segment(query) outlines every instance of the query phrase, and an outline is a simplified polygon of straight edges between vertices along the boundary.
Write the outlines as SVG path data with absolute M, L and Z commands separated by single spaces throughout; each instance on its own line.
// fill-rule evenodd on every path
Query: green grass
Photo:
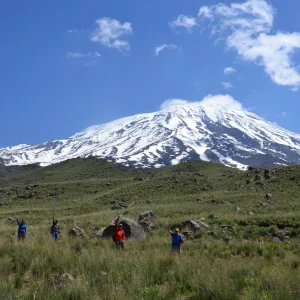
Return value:
M 206 162 L 189 162 L 174 166 L 147 171 L 128 169 L 92 158 L 71 160 L 44 168 L 33 166 L 10 168 L 1 168 L 0 191 L 0 270 L 0 296 L 11 294 L 17 299 L 251 299 L 298 299 L 300 292 L 299 284 L 300 256 L 299 238 L 300 208 L 300 166 L 295 166 L 271 170 L 271 179 L 263 179 L 264 171 L 259 171 L 262 177 L 260 185 L 256 183 L 257 171 L 253 170 L 245 172 Z M 106 225 L 120 212 L 111 210 L 112 203 L 121 201 L 128 203 L 129 217 L 137 220 L 139 213 L 152 209 L 156 214 L 156 229 L 148 234 L 145 242 L 128 241 L 126 251 L 120 253 L 115 250 L 111 240 L 92 239 L 93 231 Z M 182 257 L 170 255 L 170 238 L 167 232 L 171 225 L 189 219 L 202 219 L 218 237 L 212 237 L 205 231 L 196 234 L 194 240 L 186 241 Z M 28 240 L 19 243 L 14 235 L 18 226 L 7 219 L 16 215 L 25 219 L 28 225 Z M 55 243 L 49 233 L 54 198 L 56 212 L 61 224 L 63 236 L 59 243 Z M 73 224 L 82 228 L 87 232 L 88 239 L 72 238 L 68 236 L 68 230 Z M 279 244 L 273 243 L 273 237 L 278 230 L 283 230 L 290 238 Z M 66 272 L 75 279 L 64 285 L 59 283 L 59 278 Z M 265 198 L 267 192 L 274 195 L 270 200 Z M 217 218 L 209 219 L 209 214 L 214 214 Z M 236 207 L 242 208 L 237 212 Z

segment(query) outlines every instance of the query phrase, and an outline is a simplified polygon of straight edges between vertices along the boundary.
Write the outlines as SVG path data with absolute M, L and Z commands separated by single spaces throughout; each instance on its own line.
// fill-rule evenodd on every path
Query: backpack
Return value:
M 59 224 L 53 224 L 51 227 L 51 233 L 55 232 L 59 232 Z

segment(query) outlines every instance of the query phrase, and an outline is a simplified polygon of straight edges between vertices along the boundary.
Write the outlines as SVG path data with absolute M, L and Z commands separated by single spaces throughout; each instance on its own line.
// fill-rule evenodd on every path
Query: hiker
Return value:
M 115 221 L 115 226 L 114 241 L 117 249 L 123 249 L 124 251 L 125 245 L 124 245 L 126 237 L 125 236 L 125 232 L 121 223 L 119 223 L 119 218 L 120 220 L 121 215 L 117 217 Z
M 53 214 L 53 222 L 51 227 L 51 231 L 50 232 L 55 240 L 55 241 L 59 241 L 58 240 L 60 233 L 59 224 L 57 219 L 54 219 L 54 212 Z
M 180 234 L 179 233 L 179 229 L 177 228 L 176 227 L 175 232 L 171 231 L 171 230 L 169 231 L 172 237 L 172 252 L 177 252 L 175 253 L 181 254 L 182 244 L 183 246 L 184 241 L 184 237 Z
M 27 227 L 24 220 L 19 221 L 18 217 L 16 217 L 16 221 L 18 225 L 18 239 L 20 240 L 24 240 L 26 236 L 27 231 Z

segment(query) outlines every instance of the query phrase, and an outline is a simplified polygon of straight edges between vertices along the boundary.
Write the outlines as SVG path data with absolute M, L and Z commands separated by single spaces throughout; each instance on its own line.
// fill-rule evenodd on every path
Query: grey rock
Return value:
M 281 244 L 282 243 L 280 239 L 281 238 L 275 237 L 273 237 L 272 240 L 273 243 L 277 244 Z
M 188 220 L 183 222 L 175 224 L 172 225 L 171 228 L 173 230 L 176 228 L 183 232 L 184 231 L 193 231 L 191 232 L 199 231 L 204 229 L 208 229 L 209 227 L 210 226 L 201 221 L 197 220 Z
M 217 233 L 213 231 L 208 231 L 207 233 L 208 235 L 213 237 L 216 238 L 218 237 Z
M 213 220 L 215 219 L 219 219 L 219 217 L 214 215 L 215 214 L 210 214 L 208 217 L 208 219 Z
M 79 236 L 82 237 L 86 237 L 85 231 L 82 229 L 76 226 L 75 226 L 70 229 L 69 230 L 69 235 L 79 237 Z
M 112 206 L 111 209 L 112 210 L 119 210 L 124 208 L 118 204 L 116 204 Z
M 268 201 L 269 200 L 272 198 L 273 198 L 273 194 L 267 193 L 266 193 L 265 197 Z
M 183 231 L 182 233 L 185 239 L 187 239 L 194 240 L 194 236 L 192 231 Z
M 138 222 L 146 231 L 150 231 L 154 228 L 155 224 L 155 215 L 153 211 L 148 211 L 144 212 L 139 215 Z
M 55 277 L 52 280 L 53 284 L 57 287 L 64 287 L 70 284 L 75 281 L 75 277 L 67 273 L 64 274 L 60 275 L 53 276 Z
M 285 231 L 281 230 L 274 232 L 273 235 L 275 237 L 277 237 L 281 239 L 282 241 L 284 239 L 285 235 Z
M 95 232 L 93 233 L 93 237 L 100 238 L 102 238 L 103 233 L 106 227 L 103 227 L 101 228 Z
M 144 241 L 146 237 L 145 231 L 144 231 L 143 227 L 133 220 L 128 218 L 122 218 L 120 222 L 123 226 L 123 228 L 125 232 L 126 239 L 130 238 L 139 241 Z M 110 225 L 105 228 L 102 234 L 103 239 L 104 238 L 112 238 L 113 235 L 115 231 L 114 223 L 113 221 Z

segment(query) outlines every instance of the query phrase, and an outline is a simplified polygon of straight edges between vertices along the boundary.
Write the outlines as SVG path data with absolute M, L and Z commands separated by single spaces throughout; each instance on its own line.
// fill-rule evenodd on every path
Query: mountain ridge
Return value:
M 227 102 L 219 102 L 217 97 L 197 103 L 182 103 L 170 104 L 159 111 L 126 117 L 104 124 L 92 126 L 66 139 L 50 141 L 37 145 L 28 145 L 24 144 L 0 149 L 0 159 L 4 165 L 23 165 L 37 163 L 43 166 L 73 158 L 93 156 L 107 159 L 116 163 L 139 168 L 148 168 L 174 164 L 193 159 L 215 162 L 245 170 L 249 165 L 258 167 L 265 166 L 292 165 L 300 163 L 300 135 L 284 129 L 242 108 L 240 104 L 227 95 Z

